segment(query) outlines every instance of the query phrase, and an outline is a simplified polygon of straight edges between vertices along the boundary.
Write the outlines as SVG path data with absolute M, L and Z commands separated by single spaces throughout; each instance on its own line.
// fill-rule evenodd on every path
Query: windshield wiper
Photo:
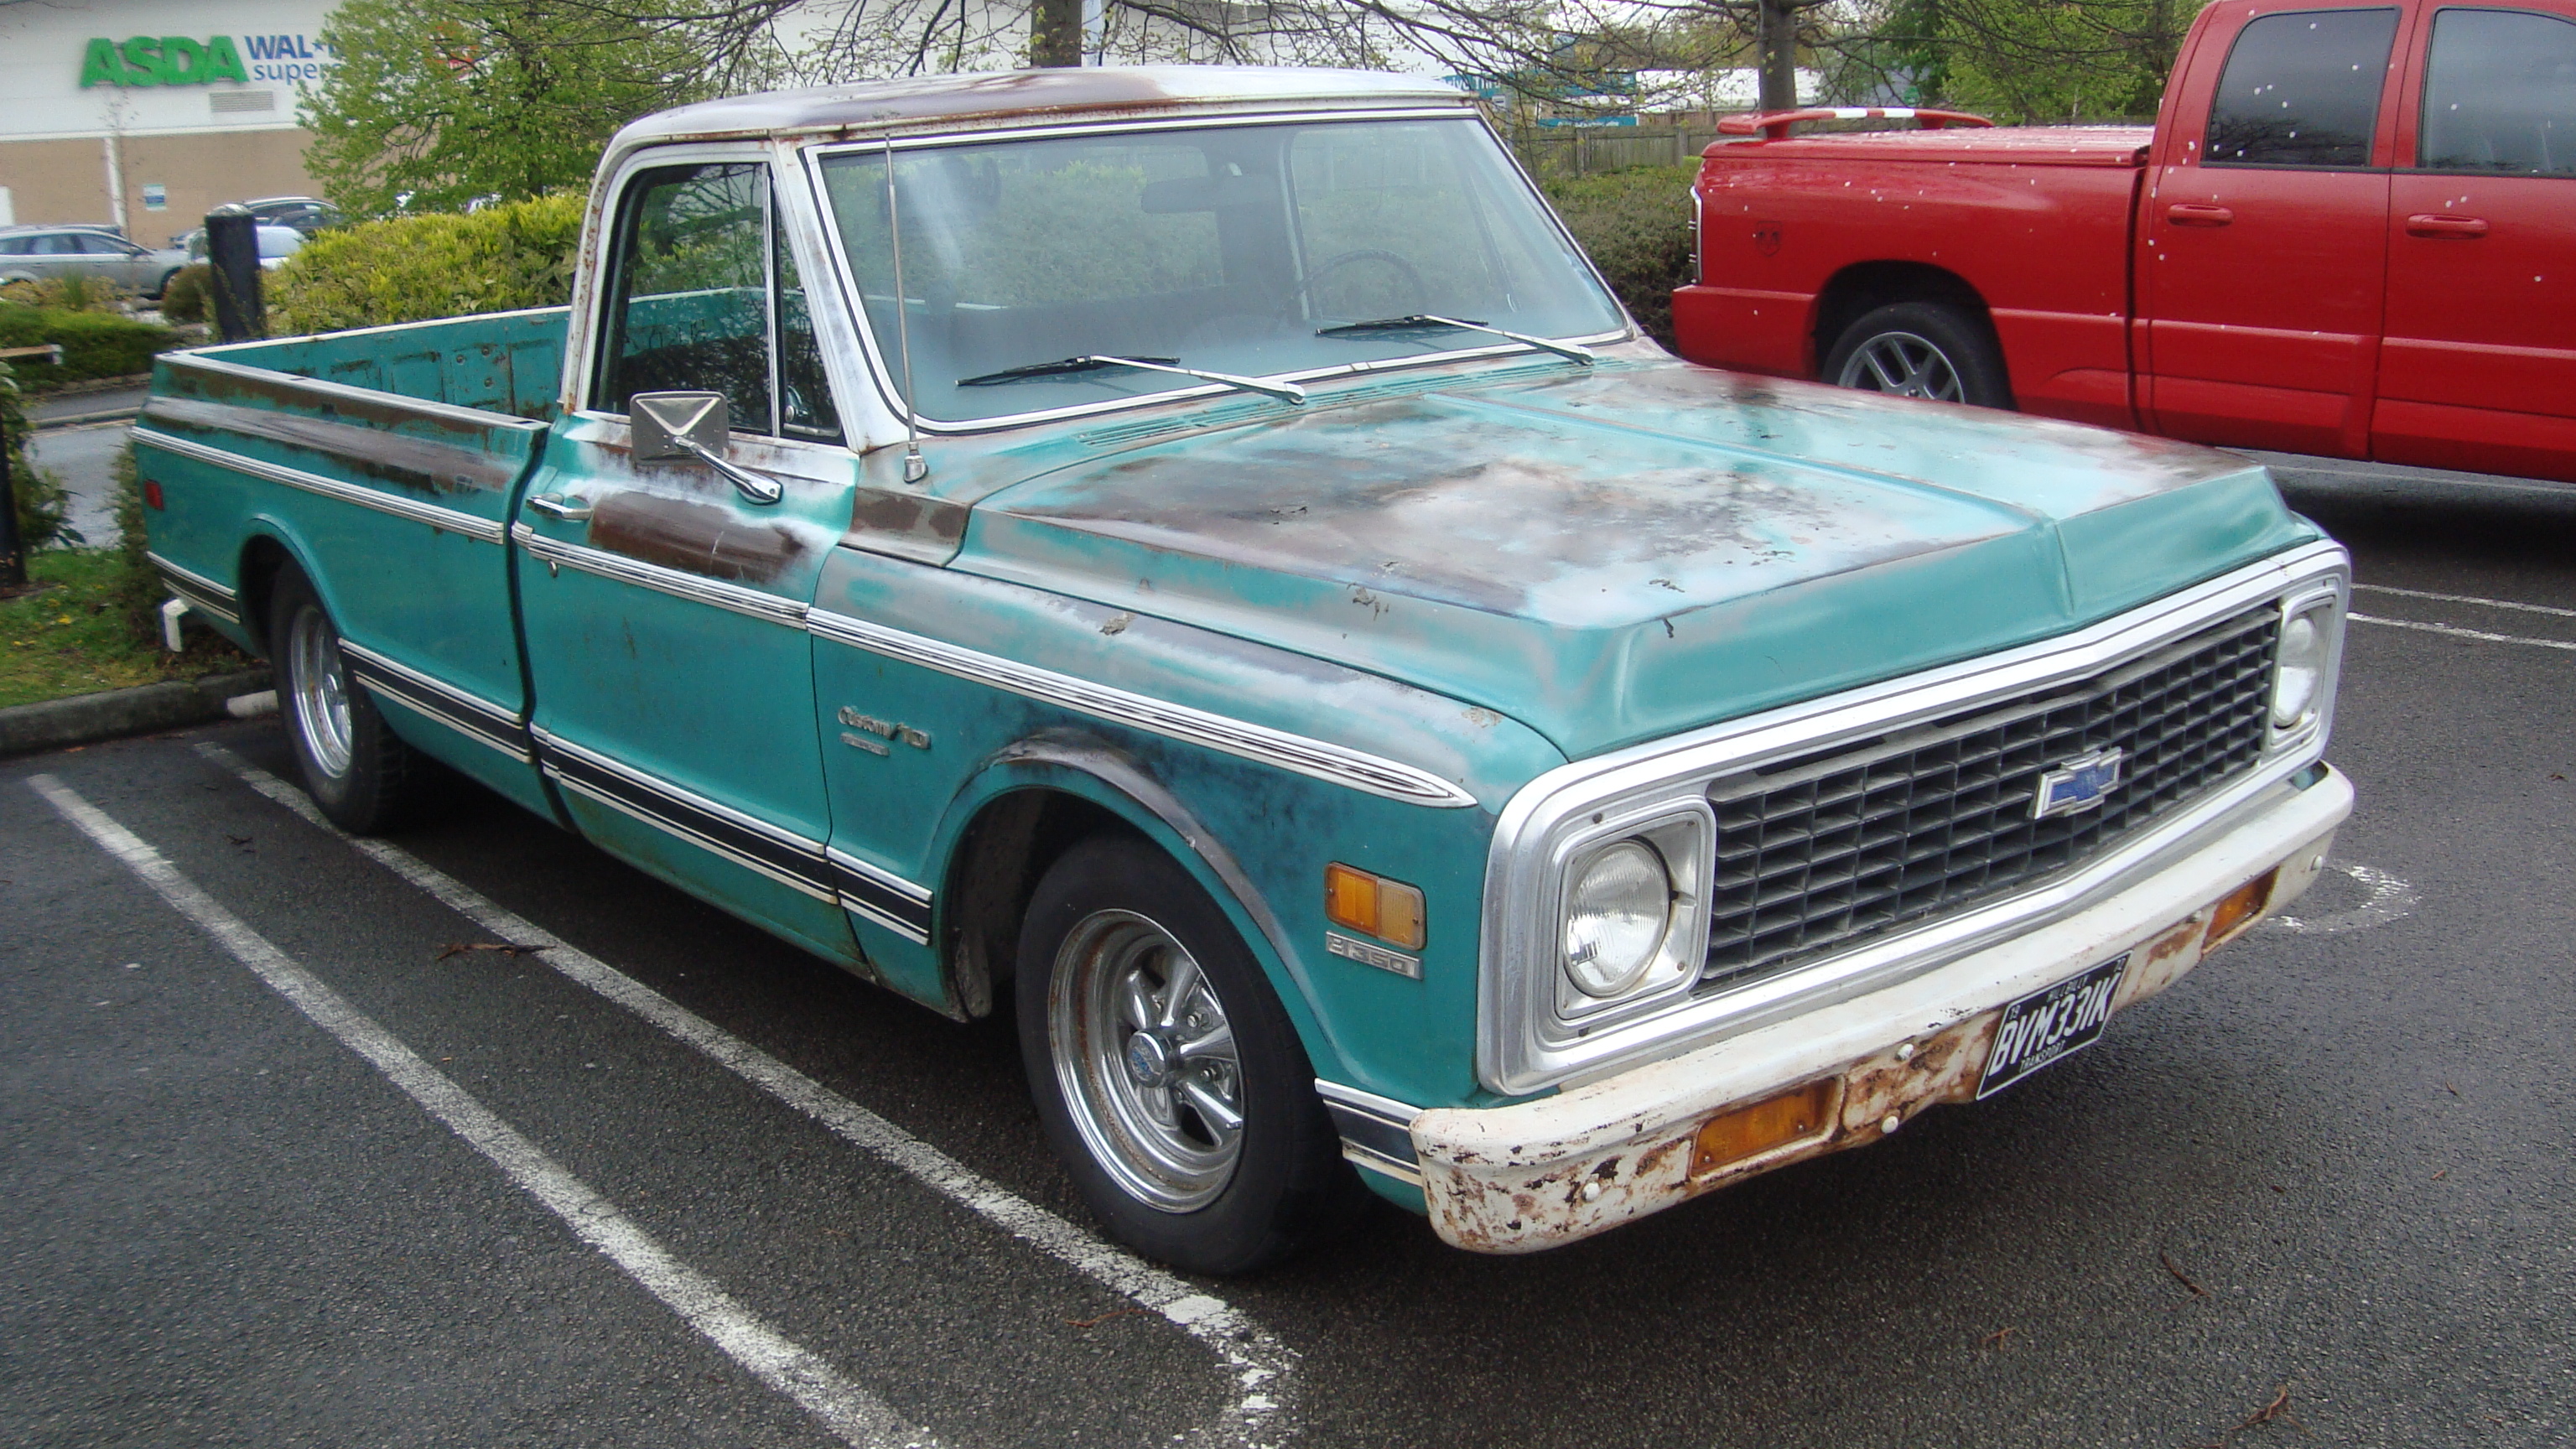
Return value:
M 1597 355 L 1588 348 L 1491 326 L 1477 321 L 1449 318 L 1427 314 L 1411 314 L 1350 323 L 1319 329 L 1314 335 L 1327 338 L 1364 336 L 1375 333 L 1420 330 L 1434 327 L 1479 332 L 1501 337 L 1559 355 L 1585 365 L 1594 363 Z
M 1294 384 L 1270 382 L 1238 375 L 1179 366 L 1176 358 L 1132 358 L 1104 355 L 1091 355 L 1019 366 L 959 380 L 958 387 L 983 386 L 1117 367 L 1168 373 L 1215 382 L 1302 405 L 1307 399 L 1306 390 Z

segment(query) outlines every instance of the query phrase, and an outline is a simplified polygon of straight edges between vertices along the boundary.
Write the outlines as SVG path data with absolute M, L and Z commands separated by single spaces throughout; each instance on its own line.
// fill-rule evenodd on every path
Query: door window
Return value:
M 72 234 L 52 234 L 37 238 L 31 250 L 36 255 L 75 255 L 79 253 L 79 238 Z
M 2426 78 L 2418 164 L 2425 169 L 2504 175 L 2576 175 L 2576 21 L 2528 11 L 2445 9 L 2437 13 Z
M 810 304 L 777 213 L 773 207 L 771 224 L 773 257 L 777 291 L 777 323 L 779 335 L 779 422 L 782 435 L 837 442 L 843 436 L 813 326 Z
M 2395 9 L 2284 12 L 2254 19 L 2238 36 L 2223 73 L 2206 132 L 2204 164 L 2354 169 L 2369 167 L 2376 117 L 2399 15 Z
M 592 405 L 621 414 L 636 393 L 678 390 L 714 391 L 725 395 L 735 431 L 763 433 L 774 431 L 768 274 L 770 208 L 764 167 L 753 162 L 653 168 L 631 180 L 622 199 L 601 363 Z

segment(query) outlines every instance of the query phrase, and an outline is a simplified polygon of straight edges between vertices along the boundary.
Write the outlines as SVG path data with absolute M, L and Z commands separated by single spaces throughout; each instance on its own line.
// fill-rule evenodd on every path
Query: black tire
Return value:
M 431 763 L 394 735 L 369 695 L 347 673 L 336 627 L 307 578 L 290 564 L 277 579 L 271 603 L 268 640 L 281 714 L 309 795 L 328 818 L 355 834 L 376 833 L 414 816 L 431 783 Z
M 1031 1091 L 1048 1139 L 1111 1236 L 1149 1257 L 1198 1274 L 1238 1275 L 1280 1260 L 1348 1223 L 1367 1193 L 1341 1155 L 1338 1137 L 1313 1088 L 1313 1071 L 1295 1031 L 1251 954 L 1205 890 L 1164 853 L 1136 837 L 1100 834 L 1075 845 L 1050 868 L 1036 888 L 1020 937 L 1016 986 L 1018 1028 Z M 1157 1091 L 1134 1072 L 1130 1045 L 1107 1072 L 1079 1041 L 1117 1043 L 1147 1035 L 1114 1016 L 1088 1035 L 1065 1028 L 1088 984 L 1115 977 L 1121 967 L 1097 965 L 1108 941 L 1144 940 L 1155 930 L 1170 944 L 1161 955 L 1110 956 L 1137 965 L 1126 980 L 1160 978 L 1165 993 L 1144 1003 L 1161 1009 L 1183 969 L 1169 947 L 1186 956 L 1215 998 L 1215 1021 L 1231 1029 L 1233 1093 L 1218 1092 L 1242 1121 L 1228 1169 L 1169 1178 L 1143 1164 L 1160 1148 L 1206 1143 L 1213 1161 L 1220 1135 L 1180 1096 L 1183 1086 L 1160 1087 L 1163 1101 L 1180 1107 L 1176 1128 L 1144 1123 L 1145 1137 L 1129 1135 L 1121 1120 Z M 1222 1064 L 1184 1061 L 1175 1045 L 1170 1056 L 1148 1053 L 1185 1087 L 1191 1071 Z M 1193 986 L 1177 994 L 1201 1001 Z
M 2009 376 L 2001 349 L 1986 321 L 1966 308 L 1944 302 L 1910 301 L 1878 307 L 1852 322 L 1827 351 L 1821 379 L 1835 385 L 2004 409 L 2014 407 Z
M 147 294 L 149 299 L 157 301 L 164 299 L 172 282 L 178 274 L 179 269 L 172 269 L 161 276 L 154 290 Z

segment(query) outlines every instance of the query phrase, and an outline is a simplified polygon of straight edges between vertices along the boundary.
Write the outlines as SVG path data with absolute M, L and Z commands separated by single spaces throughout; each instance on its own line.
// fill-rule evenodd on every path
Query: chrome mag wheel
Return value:
M 353 756 L 353 731 L 346 677 L 335 634 L 322 608 L 308 603 L 294 613 L 287 648 L 292 674 L 292 704 L 299 727 L 320 771 L 334 779 L 348 774 Z
M 1965 394 L 1957 368 L 1939 346 L 1911 332 L 1891 331 L 1874 335 L 1861 342 L 1846 359 L 1835 381 L 1839 386 L 1946 402 L 1963 402 Z
M 1197 962 L 1169 931 L 1142 915 L 1106 909 L 1084 919 L 1066 936 L 1057 954 L 1048 994 L 1048 1033 L 1054 1067 L 1070 1115 L 1094 1158 L 1128 1194 L 1151 1206 L 1172 1213 L 1189 1212 L 1217 1198 L 1233 1177 L 1241 1152 L 1245 1121 L 1243 1073 L 1225 1007 Z

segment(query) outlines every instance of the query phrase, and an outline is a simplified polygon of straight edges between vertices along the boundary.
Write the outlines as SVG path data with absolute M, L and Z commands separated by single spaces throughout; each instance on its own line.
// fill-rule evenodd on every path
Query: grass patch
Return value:
M 56 585 L 16 599 L 0 600 L 0 708 L 169 680 L 188 679 L 249 667 L 255 661 L 202 627 L 187 631 L 188 650 L 174 657 L 138 635 L 128 602 L 124 560 L 115 549 L 81 549 L 40 552 L 29 558 L 30 579 Z

